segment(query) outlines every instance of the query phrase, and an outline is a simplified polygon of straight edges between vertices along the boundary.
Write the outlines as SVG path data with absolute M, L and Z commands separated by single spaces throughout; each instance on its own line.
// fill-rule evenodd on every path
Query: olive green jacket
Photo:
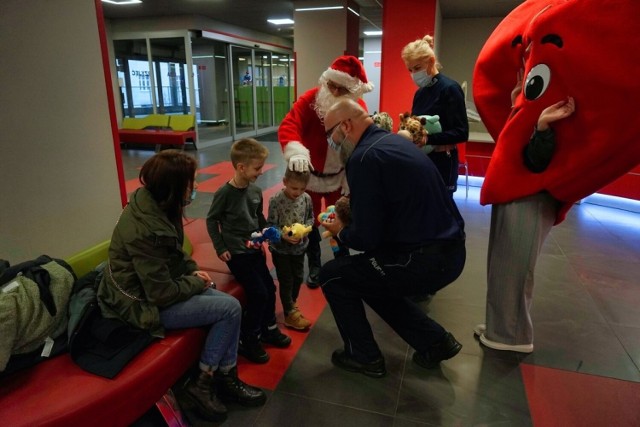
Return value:
M 138 328 L 149 330 L 152 335 L 162 337 L 164 333 L 159 316 L 160 309 L 185 300 L 203 291 L 205 283 L 199 278 L 191 274 L 199 267 L 182 248 L 184 236 L 182 226 L 178 229 L 172 224 L 145 188 L 140 188 L 131 195 L 129 204 L 125 207 L 113 232 L 108 253 L 109 261 L 98 289 L 98 302 L 103 316 L 110 318 L 119 318 Z

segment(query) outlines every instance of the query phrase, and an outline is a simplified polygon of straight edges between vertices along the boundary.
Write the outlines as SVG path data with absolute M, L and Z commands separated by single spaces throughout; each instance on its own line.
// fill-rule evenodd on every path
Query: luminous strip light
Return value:
M 383 32 L 381 31 L 364 31 L 363 33 L 368 36 L 381 36 Z
M 142 3 L 142 0 L 102 0 L 102 2 L 118 5 L 126 5 L 133 4 Z
M 595 193 L 589 196 L 588 196 L 581 200 L 584 203 L 635 213 L 640 213 L 640 201 L 621 197 L 613 196 L 599 193 Z M 479 177 L 469 176 L 469 183 L 470 187 L 478 187 L 478 191 L 482 186 L 484 181 L 484 177 Z M 464 187 L 465 181 L 464 183 L 465 175 L 459 175 L 458 182 L 458 194 L 460 191 L 460 186 Z
M 354 14 L 359 17 L 360 15 L 360 14 L 350 7 L 347 7 L 348 10 Z
M 299 8 L 294 10 L 300 12 L 310 11 L 314 11 L 331 10 L 337 10 L 345 8 L 342 6 L 333 6 L 331 7 L 325 7 L 305 8 Z
M 276 25 L 281 25 L 294 24 L 294 21 L 290 19 L 286 18 L 282 19 L 267 19 L 268 22 L 273 24 Z

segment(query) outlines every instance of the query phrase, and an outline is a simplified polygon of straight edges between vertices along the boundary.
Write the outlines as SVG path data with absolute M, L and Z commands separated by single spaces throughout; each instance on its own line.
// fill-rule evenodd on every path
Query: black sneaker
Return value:
M 447 332 L 442 340 L 436 344 L 430 347 L 426 353 L 420 353 L 416 351 L 413 355 L 413 361 L 421 367 L 429 369 L 437 367 L 441 361 L 450 359 L 459 353 L 462 347 L 462 346 L 454 337 L 451 333 Z
M 251 338 L 241 338 L 239 342 L 238 349 L 238 354 L 243 356 L 250 361 L 259 364 L 263 364 L 268 362 L 270 358 L 267 352 L 265 351 L 260 342 L 257 338 L 249 337 Z
M 262 333 L 260 339 L 263 343 L 268 344 L 280 348 L 284 348 L 288 347 L 291 343 L 291 338 L 281 332 L 277 326 L 272 329 L 268 329 Z
M 355 360 L 343 350 L 335 350 L 332 355 L 332 363 L 336 366 L 347 371 L 361 373 L 367 376 L 375 378 L 383 378 L 386 374 L 386 370 L 384 358 L 381 356 L 377 359 L 368 363 L 362 363 Z

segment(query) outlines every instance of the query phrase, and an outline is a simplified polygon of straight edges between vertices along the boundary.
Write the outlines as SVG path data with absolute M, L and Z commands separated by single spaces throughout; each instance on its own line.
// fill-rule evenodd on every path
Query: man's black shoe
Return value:
M 335 350 L 332 355 L 332 363 L 336 366 L 347 371 L 361 373 L 367 376 L 375 378 L 381 378 L 386 375 L 386 371 L 384 358 L 381 356 L 372 362 L 366 363 L 360 363 L 347 354 L 344 350 Z
M 238 349 L 238 353 L 246 358 L 250 361 L 254 363 L 261 364 L 267 363 L 271 359 L 262 346 L 260 342 L 257 338 L 249 337 L 251 338 L 241 338 L 239 342 Z
M 320 286 L 319 279 L 319 268 L 318 271 L 310 273 L 307 279 L 307 284 L 308 288 L 312 289 L 316 289 Z
M 416 351 L 413 356 L 413 361 L 421 367 L 429 369 L 437 367 L 441 361 L 450 359 L 459 353 L 462 347 L 462 346 L 454 337 L 451 333 L 447 332 L 442 340 L 436 344 L 430 347 L 426 353 L 420 353 Z
M 268 329 L 261 334 L 260 340 L 264 343 L 280 348 L 284 348 L 288 347 L 291 343 L 291 338 L 280 331 L 278 327 L 272 329 Z

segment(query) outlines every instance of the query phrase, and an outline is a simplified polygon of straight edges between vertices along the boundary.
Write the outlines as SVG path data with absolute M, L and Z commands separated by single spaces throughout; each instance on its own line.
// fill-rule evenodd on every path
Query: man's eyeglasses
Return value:
M 328 130 L 325 133 L 326 138 L 329 138 L 337 127 L 344 121 L 340 121 L 337 123 Z

